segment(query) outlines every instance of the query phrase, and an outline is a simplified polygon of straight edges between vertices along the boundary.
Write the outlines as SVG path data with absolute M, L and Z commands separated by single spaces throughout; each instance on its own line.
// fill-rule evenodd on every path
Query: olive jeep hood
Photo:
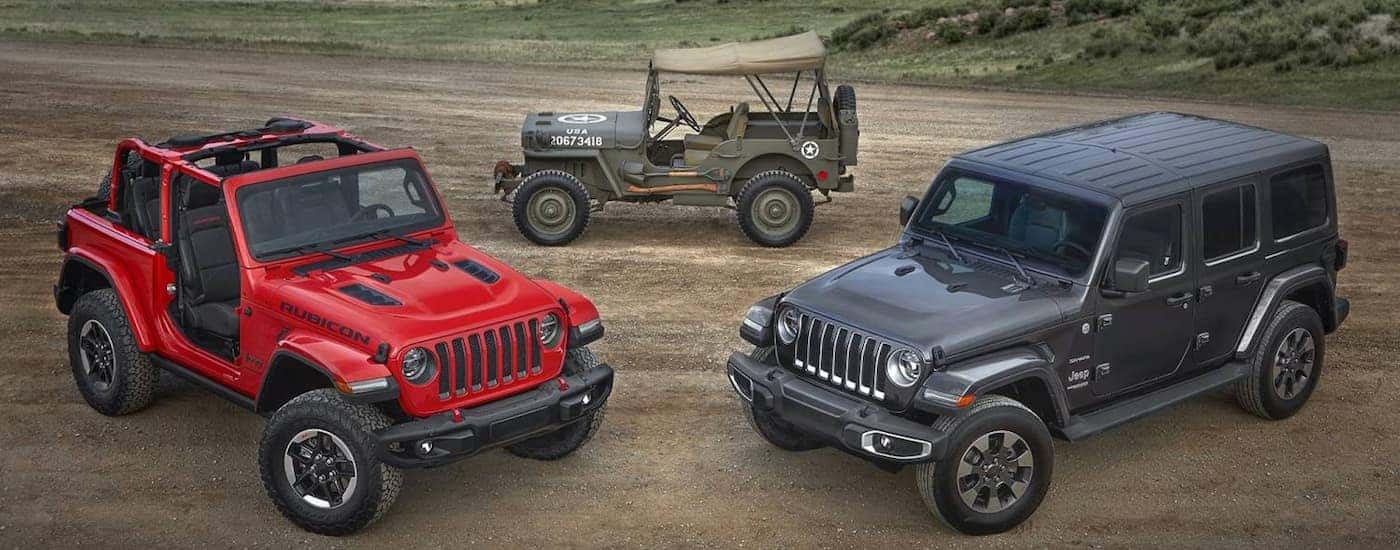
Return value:
M 308 315 L 313 315 L 369 336 L 374 346 L 385 341 L 396 347 L 493 325 L 558 306 L 557 298 L 530 279 L 491 257 L 456 241 L 400 254 L 285 279 L 275 293 L 281 303 L 273 305 L 284 313 L 325 326 Z
M 593 111 L 568 113 L 560 112 L 540 112 L 527 115 L 522 130 L 522 145 L 527 149 L 577 149 L 592 150 L 597 149 L 636 148 L 642 145 L 644 137 L 645 115 L 640 111 Z
M 784 297 L 784 302 L 837 322 L 919 348 L 926 353 L 938 346 L 948 357 L 1046 326 L 1066 317 L 1056 297 L 1069 297 L 1066 288 L 1045 281 L 1028 289 L 1011 268 L 963 253 L 964 263 L 925 253 L 916 256 L 896 246 L 841 266 L 799 286 Z

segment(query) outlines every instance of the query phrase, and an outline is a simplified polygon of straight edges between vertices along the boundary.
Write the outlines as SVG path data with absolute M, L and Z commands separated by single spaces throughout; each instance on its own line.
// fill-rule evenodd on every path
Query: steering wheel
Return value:
M 387 205 L 381 203 L 377 203 L 364 206 L 352 217 L 352 221 L 365 221 L 381 218 L 376 213 L 382 211 L 387 214 L 384 218 L 392 218 L 395 214 L 393 210 Z
M 1083 260 L 1088 260 L 1092 259 L 1092 254 L 1086 248 L 1079 244 L 1071 241 L 1060 241 L 1054 245 L 1053 249 L 1056 254 L 1064 254 L 1067 252 L 1071 252 L 1079 254 Z
M 688 126 L 696 132 L 701 132 L 701 127 L 697 121 L 680 100 L 673 95 L 668 96 L 670 102 L 677 113 L 677 121 L 682 123 Z

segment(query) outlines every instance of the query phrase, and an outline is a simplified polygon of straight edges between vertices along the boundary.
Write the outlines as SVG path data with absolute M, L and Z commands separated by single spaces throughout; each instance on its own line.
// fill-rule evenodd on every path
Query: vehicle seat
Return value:
M 708 134 L 693 134 L 685 136 L 683 140 L 685 152 L 685 158 L 687 166 L 694 166 L 707 157 L 709 152 L 725 141 L 743 138 L 748 125 L 750 107 L 747 102 L 740 102 L 735 106 L 727 125 L 723 136 Z
M 257 161 L 246 160 L 235 163 L 229 164 L 215 164 L 205 170 L 222 178 L 226 178 L 235 175 L 259 170 L 261 167 Z
M 156 177 L 139 177 L 131 179 L 132 198 L 134 202 L 134 208 L 140 232 L 149 240 L 154 241 L 160 239 L 160 180 Z
M 1008 233 L 1011 238 L 1020 241 L 1040 250 L 1050 251 L 1067 236 L 1068 222 L 1066 213 L 1061 209 L 1051 206 L 1032 196 L 1026 196 L 1013 212 L 1009 224 Z
M 341 191 L 339 184 L 332 182 L 296 186 L 277 192 L 290 194 L 285 199 L 279 195 L 274 201 L 283 206 L 287 212 L 297 214 L 285 220 L 287 227 L 286 235 L 292 235 L 318 229 L 340 225 L 350 220 L 353 213 Z
M 224 205 L 217 204 L 184 211 L 181 219 L 179 245 L 185 317 L 188 326 L 231 339 L 238 337 L 239 271 Z

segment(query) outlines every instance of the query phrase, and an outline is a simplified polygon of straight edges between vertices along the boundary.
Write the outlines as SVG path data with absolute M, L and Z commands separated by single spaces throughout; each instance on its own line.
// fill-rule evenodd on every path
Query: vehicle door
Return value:
M 157 308 L 169 324 L 172 336 L 160 344 L 162 354 L 200 375 L 225 383 L 239 380 L 239 372 L 234 365 L 239 351 L 237 296 L 241 275 L 229 236 L 199 230 L 202 224 L 229 224 L 220 189 L 199 180 L 182 165 L 167 171 L 161 202 L 169 245 L 163 247 L 167 260 L 160 265 L 158 277 L 165 284 L 159 295 Z M 211 265 L 226 264 L 218 276 L 232 281 L 232 298 L 214 297 L 215 292 L 205 280 L 211 278 Z M 218 250 L 228 246 L 227 256 Z M 215 214 L 222 214 L 222 220 L 213 219 Z
M 1203 367 L 1212 366 L 1229 359 L 1255 303 L 1264 286 L 1263 267 L 1264 260 L 1259 238 L 1258 176 L 1252 176 L 1195 192 L 1195 211 L 1198 216 L 1197 233 L 1201 236 L 1197 263 L 1198 303 L 1196 314 L 1196 365 Z
M 1185 258 L 1190 240 L 1185 228 L 1191 227 L 1188 195 L 1184 195 L 1134 208 L 1124 213 L 1122 224 L 1117 232 L 1108 272 L 1100 277 L 1102 298 L 1099 302 L 1096 320 L 1098 332 L 1094 340 L 1094 369 L 1091 373 L 1091 390 L 1097 396 L 1107 396 L 1138 387 L 1187 369 L 1193 360 L 1195 277 L 1189 261 Z M 1150 267 L 1147 289 L 1143 292 L 1127 293 L 1110 290 L 1112 267 L 1121 257 L 1145 260 Z

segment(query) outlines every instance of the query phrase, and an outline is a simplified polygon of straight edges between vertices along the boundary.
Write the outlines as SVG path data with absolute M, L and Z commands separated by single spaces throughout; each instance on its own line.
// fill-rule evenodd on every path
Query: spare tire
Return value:
M 843 84 L 837 87 L 835 93 L 835 103 L 837 111 L 856 111 L 856 96 L 852 86 Z

